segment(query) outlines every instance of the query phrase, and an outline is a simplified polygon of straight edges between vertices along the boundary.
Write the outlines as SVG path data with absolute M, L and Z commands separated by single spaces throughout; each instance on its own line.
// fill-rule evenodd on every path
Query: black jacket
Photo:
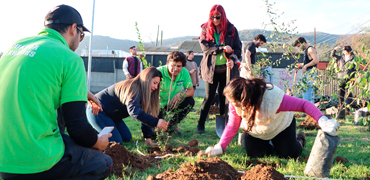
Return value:
M 200 72 L 199 73 L 199 77 L 205 81 L 211 84 L 213 83 L 213 78 L 215 69 L 216 61 L 217 54 L 221 54 L 223 51 L 224 46 L 222 45 L 218 45 L 213 41 L 211 42 L 204 40 L 199 39 L 199 42 L 204 54 L 199 68 Z M 229 24 L 227 28 L 227 32 L 225 38 L 225 45 L 229 45 L 234 51 L 234 53 L 237 57 L 239 59 L 241 58 L 241 54 L 242 44 L 239 38 L 238 32 L 236 28 L 235 28 L 233 24 Z M 236 60 L 234 60 L 234 64 L 235 63 L 233 68 L 230 72 L 230 80 L 231 78 L 239 76 L 239 72 L 238 67 Z M 233 27 L 235 30 L 233 39 L 232 37 L 231 37 Z M 206 33 L 206 27 L 205 27 L 203 28 L 202 29 L 202 33 Z M 227 57 L 231 54 L 226 54 Z

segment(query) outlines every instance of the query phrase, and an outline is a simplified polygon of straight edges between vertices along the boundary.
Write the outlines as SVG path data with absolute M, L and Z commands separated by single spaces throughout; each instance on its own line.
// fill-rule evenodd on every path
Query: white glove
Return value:
M 333 119 L 329 119 L 325 116 L 321 116 L 318 121 L 319 126 L 321 127 L 322 131 L 327 133 L 328 135 L 333 136 L 338 136 L 338 134 L 336 133 L 339 128 L 339 124 L 337 120 Z
M 216 156 L 222 154 L 223 152 L 222 148 L 220 144 L 217 144 L 213 147 L 208 147 L 206 150 L 206 155 L 207 153 L 209 157 Z

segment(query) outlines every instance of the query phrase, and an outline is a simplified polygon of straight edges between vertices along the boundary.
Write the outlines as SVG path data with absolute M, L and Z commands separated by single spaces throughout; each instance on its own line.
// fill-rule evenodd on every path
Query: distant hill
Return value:
M 129 47 L 138 45 L 138 41 L 126 40 L 112 38 L 108 36 L 95 35 L 93 40 L 92 49 L 97 50 L 105 50 L 109 45 L 109 49 L 120 50 L 128 51 Z M 267 31 L 259 29 L 249 29 L 247 30 L 239 30 L 239 35 L 241 40 L 253 40 L 254 36 L 258 34 L 264 34 L 269 42 L 270 38 L 271 31 Z M 326 42 L 331 46 L 335 44 L 340 35 L 331 34 L 327 33 L 320 32 L 316 32 L 316 44 L 321 44 L 319 43 Z M 197 38 L 197 36 L 183 36 L 179 37 L 165 39 L 162 42 L 162 46 L 178 46 L 182 41 L 189 40 L 193 38 Z M 75 51 L 79 54 L 81 53 L 81 50 L 88 49 L 89 43 L 89 36 L 87 36 L 80 44 L 79 48 Z M 314 35 L 313 31 L 308 33 L 302 33 L 298 35 L 303 37 L 310 43 L 308 44 L 313 44 L 314 39 Z M 145 46 L 152 46 L 152 42 L 148 43 L 144 43 Z

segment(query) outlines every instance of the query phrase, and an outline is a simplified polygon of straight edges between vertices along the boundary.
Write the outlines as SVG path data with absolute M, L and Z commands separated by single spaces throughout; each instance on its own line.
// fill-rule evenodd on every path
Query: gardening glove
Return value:
M 217 144 L 213 147 L 208 147 L 206 150 L 206 155 L 207 153 L 209 157 L 214 156 L 221 155 L 223 152 L 222 148 L 220 144 Z
M 329 119 L 325 116 L 321 116 L 318 121 L 319 126 L 321 127 L 322 131 L 327 133 L 328 135 L 333 136 L 338 136 L 337 131 L 339 128 L 339 124 L 337 120 L 333 119 Z

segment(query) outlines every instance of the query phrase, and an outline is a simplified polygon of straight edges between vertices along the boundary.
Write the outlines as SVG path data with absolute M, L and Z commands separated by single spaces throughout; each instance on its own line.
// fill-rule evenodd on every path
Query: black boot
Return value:
M 302 150 L 303 148 L 306 144 L 306 137 L 304 132 L 299 131 L 296 136 L 297 141 L 300 142 L 300 143 L 302 147 Z

